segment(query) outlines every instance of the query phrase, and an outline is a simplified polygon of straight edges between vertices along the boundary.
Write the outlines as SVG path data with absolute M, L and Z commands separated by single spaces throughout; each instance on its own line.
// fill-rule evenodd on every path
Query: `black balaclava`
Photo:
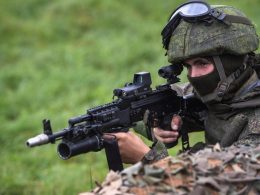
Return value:
M 208 94 L 209 94 L 215 90 L 218 85 L 218 84 L 220 80 L 220 76 L 219 78 L 218 72 L 214 64 L 213 58 L 211 57 L 203 57 L 205 58 L 209 61 L 214 65 L 214 70 L 210 73 L 209 74 L 197 77 L 190 77 L 188 74 L 187 77 L 188 79 L 198 94 L 200 96 L 204 96 Z
M 239 74 L 230 84 L 224 94 L 222 99 L 226 100 L 231 98 L 234 94 L 250 76 L 252 71 L 244 70 L 245 68 L 245 59 L 246 55 L 238 55 L 222 54 L 224 55 L 219 55 L 219 58 L 222 64 L 226 77 L 228 77 L 236 71 L 240 69 Z M 214 65 L 214 70 L 210 73 L 209 74 L 197 77 L 192 77 L 188 76 L 188 79 L 192 85 L 199 96 L 203 98 L 204 97 L 214 93 L 215 91 L 219 86 L 221 80 L 219 71 L 218 71 L 214 60 L 212 56 L 208 57 L 204 57 L 207 59 Z M 206 103 L 210 103 L 208 102 L 203 102 Z

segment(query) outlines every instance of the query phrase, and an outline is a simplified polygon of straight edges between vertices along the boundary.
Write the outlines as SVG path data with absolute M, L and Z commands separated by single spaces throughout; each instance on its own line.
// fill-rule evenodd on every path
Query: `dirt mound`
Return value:
M 184 195 L 188 194 L 193 195 L 206 195 L 243 194 L 247 194 L 251 195 L 260 194 L 260 146 L 255 147 L 243 146 L 234 146 L 222 149 L 218 144 L 213 147 L 208 147 L 194 154 L 185 153 L 181 154 L 176 157 L 169 157 L 150 165 L 145 165 L 140 162 L 126 169 L 120 173 L 110 172 L 103 183 L 95 188 L 92 192 L 83 193 L 80 195 L 87 195 L 100 194 L 104 195 L 119 194 L 138 194 L 142 195 L 147 194 L 169 194 Z

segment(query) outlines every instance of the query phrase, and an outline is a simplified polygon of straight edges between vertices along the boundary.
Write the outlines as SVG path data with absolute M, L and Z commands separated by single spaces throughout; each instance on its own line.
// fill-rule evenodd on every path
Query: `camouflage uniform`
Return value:
M 260 87 L 256 87 L 249 92 L 245 91 L 237 97 L 235 95 L 236 104 L 240 107 L 236 110 L 228 108 L 220 113 L 214 113 L 214 111 L 208 112 L 208 116 L 205 120 L 205 132 L 206 142 L 210 144 L 214 144 L 218 142 L 223 146 L 229 146 L 234 143 L 239 144 L 260 144 Z M 249 80 L 254 81 L 254 83 L 260 83 L 255 73 Z M 254 101 L 251 104 L 250 101 Z
M 148 132 L 148 131 L 152 132 L 153 131 L 147 127 L 144 123 L 145 122 L 139 122 L 135 128 L 134 129 L 137 133 L 142 135 L 143 136 L 149 139 L 154 142 L 152 146 L 150 148 L 152 149 L 144 156 L 143 160 L 142 158 L 143 163 L 148 164 L 155 162 L 168 156 L 167 148 L 165 146 L 162 142 L 158 141 L 153 137 L 153 133 L 152 133 L 152 137 L 148 136 L 151 134 L 146 132 Z

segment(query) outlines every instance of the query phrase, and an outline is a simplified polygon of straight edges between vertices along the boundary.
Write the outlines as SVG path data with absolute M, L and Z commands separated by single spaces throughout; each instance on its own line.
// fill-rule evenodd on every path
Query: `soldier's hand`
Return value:
M 125 132 L 113 133 L 113 135 L 115 135 L 118 141 L 118 144 L 122 161 L 125 163 L 129 164 L 133 164 L 139 161 L 143 158 L 146 153 L 150 151 L 150 149 L 138 136 L 133 133 L 129 131 L 130 132 L 123 133 Z
M 171 130 L 165 129 L 165 130 L 158 127 L 153 129 L 156 139 L 164 143 L 171 143 L 177 140 L 179 135 L 179 131 L 182 125 L 182 120 L 180 116 L 178 115 L 174 115 L 171 122 Z

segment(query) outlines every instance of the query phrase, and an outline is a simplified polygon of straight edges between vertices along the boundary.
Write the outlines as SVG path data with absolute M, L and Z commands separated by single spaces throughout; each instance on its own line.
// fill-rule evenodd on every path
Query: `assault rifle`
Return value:
M 132 83 L 127 83 L 123 88 L 115 89 L 113 92 L 116 99 L 110 103 L 95 107 L 87 110 L 86 114 L 75 117 L 68 120 L 68 127 L 54 133 L 52 131 L 50 120 L 43 119 L 43 133 L 32 138 L 28 139 L 26 143 L 28 147 L 32 147 L 50 143 L 54 143 L 58 140 L 63 140 L 58 144 L 57 150 L 60 157 L 65 160 L 73 156 L 92 151 L 98 151 L 105 148 L 109 169 L 116 170 L 122 170 L 123 168 L 116 139 L 112 136 L 105 133 L 126 132 L 131 128 L 135 126 L 137 122 L 141 121 L 145 118 L 148 129 L 159 126 L 164 129 L 170 129 L 170 122 L 173 114 L 178 113 L 180 114 L 195 111 L 201 103 L 196 99 L 185 99 L 177 95 L 176 91 L 171 89 L 171 84 L 175 83 L 179 81 L 178 75 L 181 73 L 182 69 L 177 66 L 170 65 L 161 68 L 158 72 L 161 77 L 167 79 L 167 83 L 162 85 L 157 86 L 154 90 L 151 87 L 151 77 L 149 72 L 140 72 L 135 74 Z M 149 131 L 149 138 L 152 139 L 151 131 Z M 171 146 L 178 144 L 175 141 Z

